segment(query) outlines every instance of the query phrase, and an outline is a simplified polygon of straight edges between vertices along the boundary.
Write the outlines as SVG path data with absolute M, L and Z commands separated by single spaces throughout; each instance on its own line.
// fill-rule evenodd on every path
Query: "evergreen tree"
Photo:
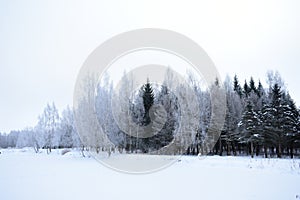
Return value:
M 291 158 L 293 158 L 294 154 L 295 141 L 296 143 L 297 141 L 298 125 L 299 113 L 294 102 L 291 98 L 289 94 L 286 94 L 284 97 L 283 102 L 284 100 L 283 109 L 284 114 L 283 117 L 283 128 L 287 138 L 287 147 Z
M 249 86 L 248 85 L 247 81 L 245 80 L 244 86 L 243 89 L 243 93 L 244 93 L 246 97 L 248 97 L 251 91 Z
M 260 118 L 262 123 L 262 127 L 261 131 L 263 139 L 263 145 L 265 158 L 269 157 L 268 156 L 268 149 L 272 148 L 273 144 L 273 142 L 271 139 L 271 138 L 268 133 L 269 132 L 268 127 L 272 126 L 271 125 L 270 123 L 271 111 L 271 107 L 268 102 L 263 102 L 263 104 L 262 108 L 260 112 Z
M 237 75 L 235 75 L 234 78 L 234 90 L 241 98 L 243 93 L 243 92 L 238 80 Z
M 160 90 L 157 96 L 157 103 L 163 106 L 166 112 L 166 121 L 163 127 L 151 140 L 152 145 L 156 150 L 167 145 L 173 140 L 174 136 L 174 132 L 177 126 L 177 116 L 179 115 L 178 110 L 178 102 L 177 98 L 167 87 L 163 85 Z
M 142 86 L 141 89 L 141 93 L 140 91 L 143 100 L 144 114 L 141 125 L 144 126 L 146 126 L 150 124 L 151 123 L 150 112 L 150 108 L 153 106 L 154 102 L 154 94 L 152 86 L 149 81 L 149 79 L 147 79 L 147 83 Z M 148 152 L 153 144 L 151 141 L 152 139 L 153 141 L 153 137 L 139 138 L 137 137 L 136 142 L 135 140 L 136 148 L 141 148 L 141 151 L 145 153 Z M 151 135 L 153 130 L 152 127 L 147 127 L 145 131 L 148 132 L 144 134 Z
M 230 79 L 226 78 L 224 82 L 224 84 L 226 92 L 226 102 L 227 108 L 226 112 L 224 125 L 221 134 L 221 140 L 218 142 L 222 141 L 224 143 L 219 143 L 219 148 L 218 146 L 219 154 L 220 155 L 222 155 L 223 148 L 227 153 L 227 155 L 231 155 L 231 151 L 235 156 L 236 154 L 237 135 L 238 129 L 237 131 L 237 126 L 240 120 L 242 112 L 242 103 L 241 98 L 240 98 L 238 93 L 234 92 L 234 87 L 232 90 L 232 85 Z M 236 80 L 233 82 L 236 82 L 237 78 Z
M 143 96 L 144 112 L 145 112 L 143 124 L 146 125 L 148 125 L 150 122 L 151 121 L 149 113 L 150 109 L 154 102 L 154 95 L 152 87 L 150 83 L 149 84 L 149 79 L 148 79 L 146 84 L 144 85 L 142 89 L 143 91 Z
M 252 106 L 250 101 L 248 101 L 247 104 L 246 108 L 243 114 L 242 119 L 239 124 L 240 129 L 241 127 L 241 132 L 242 134 L 240 138 L 240 142 L 248 144 L 250 147 L 250 152 L 252 158 L 254 155 L 254 148 L 261 140 L 261 136 L 259 133 L 260 121 L 257 113 L 254 111 L 253 106 Z
M 260 81 L 259 80 L 258 86 L 256 92 L 258 97 L 261 98 L 264 94 L 264 89 Z
M 272 145 L 271 148 L 275 147 L 277 156 L 280 158 L 282 157 L 282 151 L 286 141 L 286 136 L 284 128 L 285 115 L 282 97 L 282 92 L 280 87 L 276 82 L 271 90 L 272 91 L 271 96 L 271 101 L 269 105 L 265 105 L 263 112 L 264 124 L 264 138 L 265 142 Z
M 252 91 L 256 93 L 257 93 L 257 89 L 255 85 L 255 83 L 253 79 L 253 77 L 251 77 L 250 80 L 249 84 L 250 88 L 249 91 L 250 89 L 250 93 Z

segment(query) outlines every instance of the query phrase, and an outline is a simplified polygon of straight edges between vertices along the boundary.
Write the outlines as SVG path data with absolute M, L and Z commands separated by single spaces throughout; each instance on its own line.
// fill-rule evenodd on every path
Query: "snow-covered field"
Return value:
M 246 200 L 250 199 L 257 200 L 291 200 L 300 199 L 300 159 L 272 159 L 241 157 L 222 157 L 214 156 L 201 159 L 194 157 L 183 156 L 171 166 L 155 173 L 135 175 L 117 172 L 102 165 L 92 158 L 82 157 L 79 152 L 75 151 L 62 155 L 61 150 L 57 150 L 48 155 L 44 152 L 37 154 L 32 149 L 10 150 L 1 150 L 0 159 L 0 200 L 27 200 L 82 199 L 110 199 L 150 200 L 167 199 L 199 199 Z M 137 160 L 147 159 L 147 156 L 135 155 Z

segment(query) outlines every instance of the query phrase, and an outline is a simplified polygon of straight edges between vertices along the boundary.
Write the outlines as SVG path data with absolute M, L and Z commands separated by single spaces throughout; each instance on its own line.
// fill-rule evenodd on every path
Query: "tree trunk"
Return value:
M 271 157 L 274 157 L 274 147 L 272 145 L 271 150 Z
M 239 143 L 238 146 L 239 155 L 241 155 L 242 151 L 241 149 L 241 145 Z
M 267 148 L 268 147 L 264 146 L 264 152 L 265 158 L 268 158 Z
M 83 157 L 85 157 L 84 150 L 84 145 L 82 145 L 81 152 Z
M 291 143 L 290 148 L 290 158 L 293 158 L 294 156 L 294 152 L 293 143 Z
M 227 156 L 230 156 L 231 155 L 230 142 L 227 142 Z
M 251 140 L 250 144 L 250 148 L 251 158 L 255 157 L 254 156 L 253 142 Z
M 221 136 L 219 139 L 219 152 L 220 150 L 219 155 L 220 156 L 222 156 L 222 145 Z
M 258 144 L 256 146 L 256 156 L 259 156 L 260 148 Z
M 233 155 L 236 156 L 237 154 L 236 147 L 234 143 L 235 142 L 230 143 L 232 144 Z
M 35 145 L 33 145 L 35 152 L 36 153 L 38 153 L 40 148 L 37 142 L 35 142 Z
M 277 154 L 278 158 L 281 158 L 282 156 L 282 150 L 281 143 L 278 144 L 278 149 Z

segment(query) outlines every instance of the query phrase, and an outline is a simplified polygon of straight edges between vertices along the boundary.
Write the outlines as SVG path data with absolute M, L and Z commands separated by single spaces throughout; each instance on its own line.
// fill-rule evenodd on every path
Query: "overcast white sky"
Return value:
M 241 81 L 251 76 L 264 81 L 267 70 L 278 70 L 284 79 L 291 94 L 299 107 L 300 103 L 299 78 L 300 68 L 300 1 L 278 1 L 274 0 L 268 1 L 229 1 L 205 1 L 144 0 L 126 1 L 122 0 L 116 1 L 78 1 L 74 0 L 64 1 L 57 0 L 41 1 L 21 0 L 17 1 L 0 1 L 0 132 L 7 132 L 12 129 L 21 129 L 27 126 L 34 126 L 46 103 L 54 101 L 61 111 L 67 104 L 72 105 L 73 88 L 77 74 L 82 64 L 89 54 L 100 44 L 112 36 L 129 30 L 141 28 L 161 28 L 173 30 L 188 36 L 202 46 L 214 62 L 222 76 L 237 74 Z

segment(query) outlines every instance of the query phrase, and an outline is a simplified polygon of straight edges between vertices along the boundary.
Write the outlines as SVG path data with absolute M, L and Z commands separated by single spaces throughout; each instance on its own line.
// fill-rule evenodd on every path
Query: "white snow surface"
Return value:
M 228 200 L 291 200 L 300 199 L 300 159 L 273 159 L 241 157 L 230 157 L 208 156 L 203 158 L 188 156 L 183 156 L 171 166 L 159 171 L 149 174 L 135 175 L 118 172 L 104 166 L 91 157 L 82 157 L 79 151 L 73 150 L 63 155 L 61 150 L 54 150 L 49 156 L 44 151 L 37 154 L 31 149 L 2 149 L 0 156 L 0 200 L 52 200 L 57 199 L 84 200 L 93 199 L 105 200 L 136 199 L 143 200 L 178 199 L 185 200 L 192 199 L 201 200 L 217 199 Z M 137 159 L 147 159 L 148 155 L 135 155 Z

